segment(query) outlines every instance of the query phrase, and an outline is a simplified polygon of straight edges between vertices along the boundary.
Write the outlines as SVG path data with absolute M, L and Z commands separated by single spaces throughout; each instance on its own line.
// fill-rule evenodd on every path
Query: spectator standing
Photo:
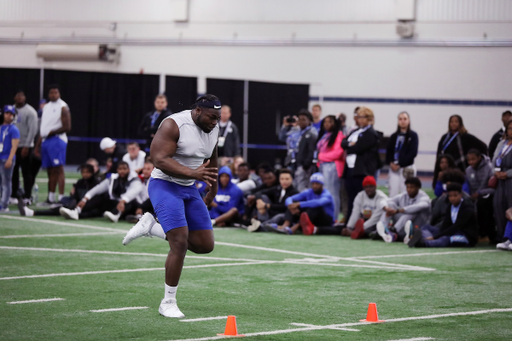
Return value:
M 138 132 L 139 137 L 146 139 L 147 142 L 145 146 L 145 150 L 149 151 L 150 146 L 154 136 L 159 127 L 161 123 L 164 119 L 173 113 L 167 109 L 168 101 L 167 103 L 167 98 L 164 94 L 160 94 L 156 96 L 154 103 L 155 110 L 148 112 L 143 118 L 139 125 Z
M 288 154 L 289 162 L 295 171 L 294 184 L 298 191 L 302 191 L 308 187 L 310 175 L 313 171 L 313 159 L 316 148 L 317 130 L 311 125 L 312 119 L 311 114 L 305 108 L 298 113 L 298 125 L 300 129 L 295 131 L 288 136 L 287 143 L 289 150 Z
M 8 212 L 9 210 L 8 205 L 12 190 L 12 176 L 16 160 L 16 153 L 20 139 L 20 133 L 17 127 L 13 123 L 16 113 L 14 106 L 10 105 L 4 106 L 3 119 L 3 123 L 0 127 L 0 180 L 2 193 L 0 203 L 0 213 Z
M 437 151 L 437 155 L 446 154 L 451 155 L 455 161 L 455 165 L 464 173 L 468 165 L 465 156 L 470 149 L 477 149 L 483 154 L 487 154 L 487 145 L 483 142 L 473 135 L 469 134 L 464 126 L 462 117 L 458 115 L 452 115 L 449 120 L 448 133 L 444 134 L 439 141 Z M 435 169 L 435 173 L 439 172 L 439 169 Z
M 117 144 L 117 142 L 108 137 L 106 137 L 101 140 L 100 144 L 100 148 L 107 156 L 111 162 L 110 166 L 107 159 L 106 165 L 107 163 L 107 169 L 106 174 L 115 173 L 117 172 L 118 164 L 119 162 L 123 161 L 123 158 L 126 153 L 126 149 L 121 145 Z
M 129 165 L 130 169 L 134 171 L 138 174 L 141 174 L 145 162 L 146 154 L 143 150 L 142 152 L 139 145 L 137 142 L 130 142 L 127 146 L 127 153 L 122 157 L 122 161 L 125 161 Z
M 20 166 L 23 177 L 23 198 L 17 198 L 27 204 L 31 204 L 32 188 L 35 182 L 35 178 L 32 172 L 32 156 L 35 143 L 35 138 L 39 129 L 37 113 L 33 107 L 26 103 L 26 97 L 23 91 L 19 90 L 15 95 L 14 100 L 17 113 L 17 117 L 14 123 L 19 130 L 20 134 L 20 139 L 16 155 L 16 162 L 13 173 L 12 182 L 13 196 L 18 197 L 18 189 L 20 188 L 19 173 Z
M 497 249 L 505 250 L 508 251 L 512 251 L 512 207 L 506 211 L 506 217 L 508 221 L 506 226 L 505 233 L 504 237 L 505 241 L 496 245 Z
M 490 242 L 495 242 L 496 237 L 495 226 L 495 221 L 493 211 L 493 199 L 495 190 L 488 186 L 489 179 L 493 176 L 494 172 L 490 159 L 487 155 L 482 155 L 477 149 L 472 149 L 468 151 L 467 158 L 469 165 L 466 171 L 466 177 L 469 184 L 470 194 L 473 201 L 476 201 L 476 206 L 477 218 L 479 229 L 479 234 L 480 238 L 487 237 Z
M 505 131 L 505 127 L 508 122 L 512 119 L 512 112 L 508 110 L 502 113 L 502 119 L 503 127 L 494 134 L 489 144 L 489 152 L 488 154 L 491 159 L 493 158 L 496 148 L 498 144 L 501 140 Z
M 317 146 L 317 156 L 319 171 L 324 177 L 324 188 L 330 192 L 333 197 L 335 207 L 334 216 L 337 220 L 340 208 L 340 198 L 339 194 L 340 190 L 340 178 L 342 177 L 345 163 L 343 158 L 344 154 L 341 144 L 344 136 L 340 129 L 340 123 L 335 116 L 329 115 L 322 120 L 322 127 L 320 131 Z
M 218 147 L 219 157 L 233 158 L 234 157 L 241 154 L 240 140 L 239 135 L 239 131 L 236 125 L 230 120 L 231 116 L 231 108 L 227 105 L 222 105 L 221 112 L 221 118 L 219 122 L 219 132 Z
M 41 121 L 40 136 L 35 151 L 35 155 L 42 158 L 42 167 L 47 169 L 48 177 L 48 197 L 45 203 L 46 206 L 51 205 L 61 199 L 64 195 L 65 180 L 64 169 L 66 162 L 66 158 L 67 144 L 68 140 L 67 135 L 71 130 L 71 116 L 69 107 L 60 97 L 60 89 L 58 85 L 49 85 L 49 102 L 44 106 Z M 59 198 L 56 197 L 57 182 L 59 187 Z
M 417 133 L 411 130 L 410 125 L 410 115 L 406 112 L 401 112 L 398 116 L 398 124 L 397 131 L 391 135 L 386 148 L 386 162 L 390 167 L 388 176 L 389 196 L 393 197 L 401 193 L 405 192 L 406 188 L 405 183 L 406 177 L 416 177 L 416 169 L 414 166 L 414 160 L 417 155 L 419 142 Z
M 493 200 L 494 204 L 494 212 L 497 225 L 497 239 L 502 240 L 507 222 L 505 214 L 508 208 L 512 207 L 512 124 L 512 120 L 507 123 L 505 131 L 503 136 L 503 140 L 497 145 L 496 151 L 492 162 L 495 169 L 495 175 L 498 181 L 495 195 Z
M 345 114 L 344 113 L 340 113 L 338 116 L 338 120 L 340 121 L 340 131 L 342 131 L 344 136 L 347 136 L 349 133 L 349 128 L 346 124 L 346 120 L 347 118 Z
M 318 132 L 321 130 L 322 126 L 322 117 L 321 119 L 322 113 L 322 109 L 321 105 L 317 104 L 314 104 L 312 108 L 312 124 L 313 126 L 316 130 Z
M 353 202 L 358 193 L 363 190 L 362 182 L 367 175 L 374 176 L 378 168 L 379 158 L 378 151 L 379 137 L 373 128 L 370 122 L 374 121 L 374 114 L 372 110 L 366 107 L 362 107 L 358 109 L 358 124 L 359 128 L 353 131 L 346 137 L 342 140 L 342 147 L 347 153 L 343 177 L 345 180 L 345 186 L 348 198 L 348 209 L 346 221 L 350 219 L 353 207 Z

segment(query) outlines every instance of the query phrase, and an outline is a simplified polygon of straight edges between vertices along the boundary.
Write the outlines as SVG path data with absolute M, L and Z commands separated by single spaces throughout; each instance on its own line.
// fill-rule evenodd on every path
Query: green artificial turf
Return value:
M 486 244 L 470 249 L 411 249 L 400 243 L 389 244 L 368 240 L 354 240 L 337 236 L 291 236 L 268 233 L 247 233 L 244 229 L 215 229 L 216 248 L 208 257 L 229 258 L 229 260 L 187 257 L 178 292 L 178 305 L 188 319 L 232 315 L 236 315 L 239 333 L 256 333 L 301 328 L 290 323 L 301 323 L 322 326 L 336 324 L 355 323 L 364 318 L 370 301 L 377 303 L 379 318 L 385 320 L 432 315 L 512 308 L 510 293 L 512 283 L 511 260 L 512 253 L 496 251 Z M 0 340 L 175 340 L 213 337 L 224 331 L 226 319 L 186 323 L 158 315 L 158 306 L 163 296 L 164 274 L 163 268 L 168 247 L 166 242 L 157 238 L 141 238 L 126 246 L 121 244 L 124 233 L 132 226 L 124 221 L 113 225 L 102 218 L 69 222 L 59 217 L 8 219 L 3 215 L 0 219 Z M 364 325 L 349 326 L 359 331 L 323 329 L 246 337 L 251 340 L 395 340 L 417 338 L 433 338 L 437 340 L 508 340 L 512 334 L 511 311 Z M 145 271 L 34 278 L 4 279 L 8 277 L 128 269 L 150 269 Z M 6 302 L 63 297 L 63 301 L 17 304 Z M 236 259 L 274 261 L 278 263 L 212 266 L 218 264 L 245 263 Z M 150 307 L 147 309 L 95 313 L 90 311 L 125 307 Z M 114 229 L 115 234 L 68 236 L 48 236 L 78 233 L 107 233 L 113 231 L 94 228 Z M 90 250 L 120 252 L 124 254 L 83 253 L 72 250 Z M 4 238 L 17 235 L 34 237 Z M 283 263 L 284 260 L 306 263 Z M 58 226 L 52 222 L 66 223 Z M 251 246 L 259 249 L 240 247 Z

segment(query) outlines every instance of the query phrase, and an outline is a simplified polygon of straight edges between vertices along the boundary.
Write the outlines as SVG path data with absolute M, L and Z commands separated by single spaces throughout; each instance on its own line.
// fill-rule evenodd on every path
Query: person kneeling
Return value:
M 321 173 L 314 173 L 310 178 L 310 188 L 288 198 L 285 202 L 287 206 L 284 223 L 276 228 L 276 232 L 294 234 L 300 227 L 304 235 L 319 234 L 341 234 L 339 230 L 333 226 L 334 220 L 334 201 L 332 196 L 327 190 L 323 188 L 324 178 Z
M 377 189 L 376 179 L 372 176 L 366 176 L 363 181 L 363 191 L 359 192 L 355 198 L 351 215 L 346 228 L 341 231 L 341 236 L 349 236 L 353 239 L 359 239 L 372 234 L 376 234 L 376 225 L 383 213 L 389 197 L 381 191 Z
M 68 219 L 78 220 L 79 218 L 98 217 L 102 215 L 113 222 L 117 222 L 122 214 L 128 214 L 135 206 L 135 199 L 144 188 L 140 180 L 135 172 L 131 172 L 127 163 L 123 161 L 119 161 L 117 169 L 117 173 L 113 173 L 110 177 L 104 180 L 99 184 L 87 192 L 82 200 L 77 204 L 76 208 L 72 210 L 62 207 L 59 214 Z
M 224 165 L 219 171 L 219 183 L 217 195 L 210 205 L 209 210 L 212 226 L 225 226 L 238 220 L 239 218 L 244 212 L 243 193 L 241 189 L 231 182 L 232 176 L 230 168 Z
M 470 201 L 462 199 L 462 186 L 456 183 L 452 183 L 447 187 L 448 197 L 450 202 L 450 206 L 447 210 L 443 225 L 439 228 L 429 225 L 422 226 L 421 229 L 414 229 L 412 236 L 408 243 L 409 247 L 437 247 L 460 246 L 473 246 L 477 243 L 479 230 L 475 214 L 474 206 Z M 405 232 L 410 236 L 411 228 Z

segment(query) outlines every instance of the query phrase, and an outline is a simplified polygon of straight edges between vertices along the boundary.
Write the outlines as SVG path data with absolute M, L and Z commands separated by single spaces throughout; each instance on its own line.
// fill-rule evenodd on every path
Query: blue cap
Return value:
M 14 106 L 10 105 L 5 105 L 3 109 L 4 114 L 5 113 L 9 112 L 13 114 L 14 115 L 16 114 L 16 110 Z
M 310 178 L 310 183 L 315 182 L 319 183 L 323 185 L 324 183 L 324 177 L 321 173 L 317 172 L 317 173 L 312 174 Z

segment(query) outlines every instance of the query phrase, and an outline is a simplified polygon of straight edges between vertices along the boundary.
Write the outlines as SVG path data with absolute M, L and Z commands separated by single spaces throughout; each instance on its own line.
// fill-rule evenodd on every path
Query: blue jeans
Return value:
M 7 169 L 5 168 L 5 164 L 7 160 L 0 160 L 0 173 L 1 193 L 2 191 L 0 202 L 0 207 L 3 209 L 8 207 L 9 199 L 12 193 L 12 177 L 15 164 L 15 160 L 13 160 L 11 167 Z
M 461 233 L 451 236 L 443 236 L 433 240 L 425 240 L 425 238 L 432 237 L 440 232 L 440 228 L 433 226 L 429 225 L 425 225 L 421 227 L 422 236 L 426 247 L 447 247 L 452 245 L 456 246 L 461 245 L 459 246 L 466 245 L 467 247 L 468 242 L 466 237 Z
M 327 189 L 332 196 L 334 200 L 334 219 L 337 220 L 338 218 L 340 206 L 340 198 L 339 194 L 340 190 L 340 181 L 337 170 L 335 162 L 327 162 L 325 163 L 321 163 L 319 171 L 324 177 L 324 188 Z
M 512 221 L 508 221 L 506 227 L 504 235 L 505 238 L 512 241 Z

